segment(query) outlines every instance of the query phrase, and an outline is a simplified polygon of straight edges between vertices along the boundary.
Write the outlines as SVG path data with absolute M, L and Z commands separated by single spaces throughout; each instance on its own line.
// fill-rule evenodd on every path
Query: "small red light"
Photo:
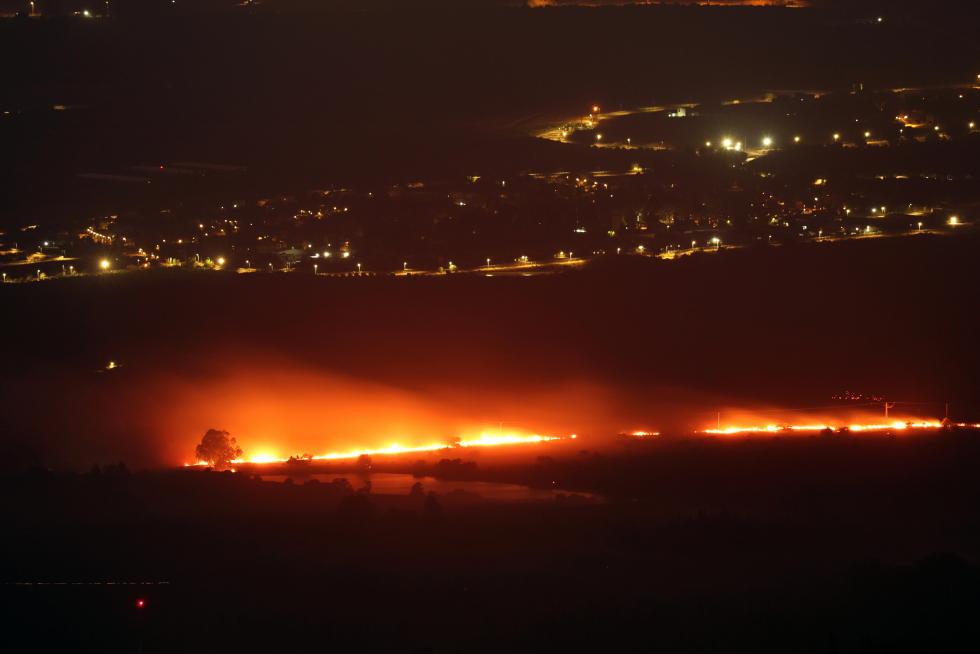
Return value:
M 145 600 L 143 599 L 138 599 L 136 602 L 136 606 L 141 609 L 145 607 Z

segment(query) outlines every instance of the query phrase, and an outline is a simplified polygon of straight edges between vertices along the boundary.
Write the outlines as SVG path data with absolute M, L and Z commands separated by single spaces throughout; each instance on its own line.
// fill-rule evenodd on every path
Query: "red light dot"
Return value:
M 137 608 L 144 608 L 145 606 L 145 600 L 143 599 L 137 599 L 136 604 Z

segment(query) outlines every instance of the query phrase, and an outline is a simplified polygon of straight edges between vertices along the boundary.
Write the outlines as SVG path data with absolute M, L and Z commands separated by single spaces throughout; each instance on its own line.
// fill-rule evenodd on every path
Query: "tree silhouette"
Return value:
M 423 508 L 424 515 L 431 519 L 441 517 L 442 513 L 441 503 L 439 502 L 435 492 L 430 491 L 426 497 Z
M 226 466 L 233 460 L 240 458 L 243 452 L 234 438 L 229 436 L 229 432 L 221 430 L 209 429 L 204 436 L 200 444 L 196 446 L 195 453 L 198 460 L 206 462 L 212 467 L 216 468 Z

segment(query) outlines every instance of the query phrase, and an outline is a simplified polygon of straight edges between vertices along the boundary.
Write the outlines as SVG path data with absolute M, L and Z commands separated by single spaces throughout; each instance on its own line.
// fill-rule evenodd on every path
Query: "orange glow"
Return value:
M 503 433 L 493 433 L 485 431 L 478 436 L 470 438 L 464 438 L 452 443 L 435 443 L 417 446 L 403 446 L 397 443 L 393 443 L 386 447 L 342 452 L 333 452 L 303 457 L 293 457 L 314 461 L 355 459 L 363 455 L 396 455 L 409 453 L 432 452 L 452 448 L 488 447 L 510 445 L 522 445 L 576 439 L 578 435 L 574 434 L 564 437 L 533 434 Z M 288 462 L 289 458 L 263 452 L 253 455 L 231 461 L 237 464 L 245 463 L 260 464 Z M 199 461 L 192 465 L 207 466 L 206 462 Z M 186 468 L 190 464 L 184 464 Z
M 632 431 L 630 435 L 638 438 L 651 437 L 655 437 L 660 435 L 660 432 L 654 431 Z
M 772 424 L 753 426 L 729 426 L 718 428 L 705 429 L 701 433 L 716 435 L 742 435 L 746 436 L 779 433 L 816 433 L 829 429 L 834 431 L 847 430 L 852 432 L 919 431 L 938 430 L 944 427 L 944 423 L 937 420 L 895 420 L 884 422 L 852 423 L 788 424 Z M 949 426 L 976 428 L 976 425 L 958 423 Z

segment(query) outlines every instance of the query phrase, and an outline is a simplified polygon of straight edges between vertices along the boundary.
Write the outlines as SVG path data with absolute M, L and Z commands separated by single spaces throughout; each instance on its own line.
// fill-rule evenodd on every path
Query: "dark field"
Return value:
M 104 651 L 308 651 L 311 646 L 342 650 L 423 652 L 580 651 L 635 647 L 683 652 L 871 652 L 970 651 L 979 634 L 973 617 L 980 595 L 978 500 L 976 433 L 905 440 L 810 439 L 753 443 L 683 442 L 601 456 L 574 457 L 498 472 L 533 479 L 545 464 L 551 476 L 618 490 L 607 504 L 479 505 L 457 508 L 446 498 L 436 511 L 409 497 L 339 496 L 323 486 L 254 482 L 240 474 L 103 472 L 77 476 L 38 474 L 5 478 L 2 497 L 11 535 L 2 544 L 4 578 L 29 583 L 3 586 L 4 641 L 13 652 L 26 643 L 45 650 L 67 646 Z

